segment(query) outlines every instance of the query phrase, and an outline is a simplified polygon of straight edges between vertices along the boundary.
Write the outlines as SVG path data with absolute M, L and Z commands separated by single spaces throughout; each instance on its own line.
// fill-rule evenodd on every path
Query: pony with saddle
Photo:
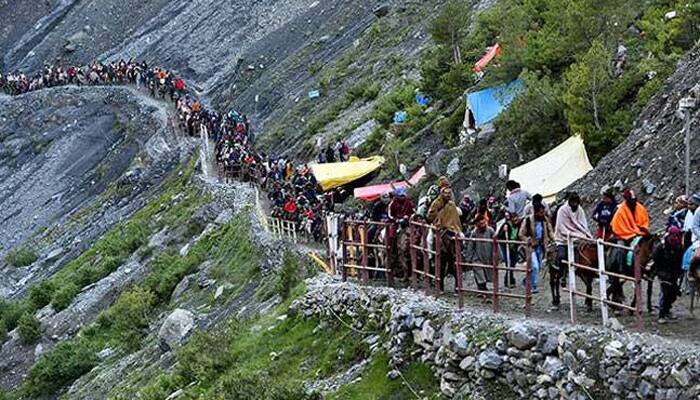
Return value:
M 616 248 L 608 248 L 605 252 L 605 271 L 633 278 L 635 274 L 635 262 L 639 262 L 643 279 L 647 281 L 647 310 L 652 313 L 652 290 L 655 273 L 652 268 L 648 267 L 654 249 L 660 242 L 660 236 L 656 234 L 651 234 L 639 238 L 632 243 L 633 251 Z M 586 288 L 586 294 L 591 297 L 594 280 L 599 277 L 598 266 L 599 265 L 597 243 L 582 241 L 575 249 L 575 262 L 587 268 L 576 268 L 576 275 L 581 278 Z M 624 292 L 624 286 L 625 280 L 615 276 L 609 276 L 609 283 L 606 294 L 608 300 L 618 303 L 623 303 L 625 299 Z M 585 303 L 588 311 L 592 311 L 592 299 L 587 297 Z M 636 297 L 631 304 L 631 308 L 636 305 Z

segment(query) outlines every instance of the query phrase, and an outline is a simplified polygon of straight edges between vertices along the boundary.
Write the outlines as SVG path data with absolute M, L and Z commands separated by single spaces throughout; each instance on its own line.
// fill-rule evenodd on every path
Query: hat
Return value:
M 700 206 L 700 194 L 696 193 L 697 194 L 694 194 L 690 197 L 689 202 L 697 206 Z
M 622 193 L 623 198 L 627 200 L 631 200 L 636 199 L 636 195 L 634 191 L 632 189 L 626 188 Z
M 443 176 L 441 176 L 438 181 L 441 188 L 448 187 L 450 187 L 451 186 L 447 177 Z
M 670 226 L 667 231 L 668 234 L 671 235 L 679 235 L 683 233 L 681 229 L 679 227 L 675 226 Z
M 395 191 L 395 195 L 399 197 L 405 197 L 407 193 L 406 188 L 404 187 L 397 187 Z

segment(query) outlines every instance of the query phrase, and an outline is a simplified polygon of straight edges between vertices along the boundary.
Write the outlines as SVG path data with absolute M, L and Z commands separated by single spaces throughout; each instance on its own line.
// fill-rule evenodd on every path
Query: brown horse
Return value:
M 692 287 L 691 299 L 690 306 L 691 314 L 694 310 L 695 298 L 700 296 L 700 247 L 694 254 L 691 261 L 688 273 L 688 280 Z
M 652 303 L 654 272 L 648 265 L 652 255 L 654 247 L 659 242 L 659 235 L 649 235 L 642 238 L 633 250 L 642 269 L 642 278 L 647 281 L 647 311 L 653 312 Z M 606 271 L 633 277 L 634 275 L 634 266 L 622 265 L 620 260 L 626 258 L 626 254 L 622 254 L 618 252 L 627 252 L 621 249 L 611 248 L 606 251 Z M 576 262 L 593 269 L 598 269 L 598 253 L 596 244 L 589 242 L 582 242 L 575 251 Z M 610 277 L 606 295 L 609 300 L 620 303 L 624 301 L 624 293 L 623 289 L 624 281 L 616 277 Z M 592 286 L 599 273 L 585 269 L 580 268 L 576 270 L 576 275 L 580 277 L 586 286 L 586 295 L 592 295 Z M 592 302 L 591 298 L 586 298 L 586 304 L 588 311 L 592 311 Z M 636 297 L 632 302 L 632 307 L 636 306 Z

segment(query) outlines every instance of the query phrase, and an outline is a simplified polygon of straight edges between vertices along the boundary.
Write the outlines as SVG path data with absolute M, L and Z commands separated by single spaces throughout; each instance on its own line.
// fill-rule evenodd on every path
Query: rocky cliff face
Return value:
M 635 123 L 633 129 L 626 140 L 602 159 L 592 172 L 575 184 L 571 189 L 582 193 L 586 201 L 592 204 L 596 201 L 603 186 L 619 184 L 632 187 L 648 207 L 654 218 L 654 225 L 660 228 L 665 222 L 662 211 L 670 206 L 675 197 L 684 193 L 684 162 L 685 152 L 683 128 L 683 120 L 677 113 L 679 101 L 690 94 L 691 90 L 700 83 L 700 49 L 696 48 L 688 54 L 686 58 L 678 63 L 677 71 L 668 79 L 663 89 L 655 95 Z M 693 109 L 691 128 L 691 194 L 700 189 L 700 178 L 698 166 L 700 159 L 700 150 L 697 117 L 699 112 Z
M 169 115 L 163 105 L 130 88 L 65 88 L 44 90 L 17 97 L 0 97 L 0 244 L 0 267 L 3 271 L 0 280 L 0 298 L 14 297 L 30 284 L 59 270 L 63 259 L 70 259 L 83 250 L 98 236 L 122 218 L 129 215 L 143 203 L 145 192 L 163 179 L 194 146 L 171 127 Z M 30 266 L 15 268 L 4 263 L 9 251 L 21 247 L 32 248 L 40 258 Z

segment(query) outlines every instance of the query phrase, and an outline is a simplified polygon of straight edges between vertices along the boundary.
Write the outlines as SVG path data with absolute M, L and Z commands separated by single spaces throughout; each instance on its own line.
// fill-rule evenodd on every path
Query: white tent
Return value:
M 582 138 L 578 136 L 573 136 L 546 154 L 528 163 L 513 169 L 510 173 L 509 179 L 519 182 L 522 188 L 534 195 L 538 193 L 542 195 L 547 202 L 554 199 L 558 193 L 585 175 L 594 168 L 590 164 Z

